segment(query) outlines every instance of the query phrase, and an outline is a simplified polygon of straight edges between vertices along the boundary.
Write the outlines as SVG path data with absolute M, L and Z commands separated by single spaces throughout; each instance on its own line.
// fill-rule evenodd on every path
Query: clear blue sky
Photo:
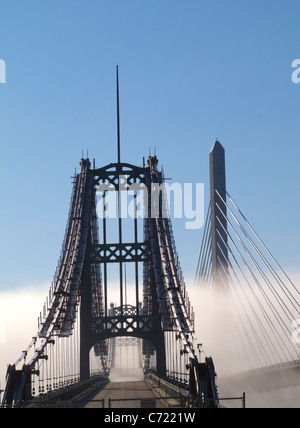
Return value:
M 154 146 L 168 176 L 179 182 L 204 182 L 208 193 L 208 153 L 217 137 L 226 148 L 228 190 L 238 202 L 258 231 L 287 270 L 298 267 L 300 259 L 299 231 L 300 193 L 299 177 L 300 135 L 300 85 L 291 83 L 292 61 L 300 57 L 299 0 L 18 0 L 0 0 L 0 56 L 7 64 L 7 84 L 0 84 L 0 139 L 1 151 L 0 186 L 1 211 L 0 242 L 0 291 L 45 283 L 52 279 L 63 238 L 71 192 L 71 176 L 80 162 L 82 148 L 101 166 L 116 161 L 115 65 L 120 64 L 122 156 L 124 160 L 138 165 Z M 185 276 L 194 275 L 202 231 L 185 231 L 183 222 L 175 221 L 175 236 Z

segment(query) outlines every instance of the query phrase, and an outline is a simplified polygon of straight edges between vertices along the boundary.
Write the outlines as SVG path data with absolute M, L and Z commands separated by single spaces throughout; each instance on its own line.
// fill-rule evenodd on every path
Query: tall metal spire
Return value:
M 120 117 L 119 98 L 119 83 L 118 68 L 118 64 L 116 67 L 116 75 L 117 93 L 117 134 L 118 152 L 118 163 L 121 163 L 121 158 L 120 139 Z

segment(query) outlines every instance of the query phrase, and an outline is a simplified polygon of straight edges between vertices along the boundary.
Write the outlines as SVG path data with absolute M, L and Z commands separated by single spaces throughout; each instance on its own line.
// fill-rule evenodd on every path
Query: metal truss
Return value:
M 140 262 L 144 262 L 150 259 L 151 253 L 150 255 L 149 245 L 146 243 L 119 243 L 115 244 L 110 244 L 94 245 L 91 247 L 90 260 L 91 263 L 117 263 Z
M 132 315 L 131 317 L 123 316 L 118 316 L 95 318 L 94 317 L 92 326 L 93 330 L 94 337 L 100 336 L 102 340 L 107 339 L 113 337 L 123 337 L 132 336 L 136 337 L 145 338 L 150 334 L 154 334 L 154 327 L 153 318 L 149 316 L 138 315 Z
M 131 185 L 138 183 L 145 184 L 145 168 L 140 168 L 130 164 L 122 163 L 123 164 L 116 163 L 118 164 L 111 164 L 102 168 L 93 170 L 94 181 L 94 185 L 96 189 L 102 191 L 103 187 L 100 185 L 109 185 L 113 187 L 116 191 L 123 190 L 128 190 Z M 120 182 L 120 177 L 126 177 L 126 182 Z

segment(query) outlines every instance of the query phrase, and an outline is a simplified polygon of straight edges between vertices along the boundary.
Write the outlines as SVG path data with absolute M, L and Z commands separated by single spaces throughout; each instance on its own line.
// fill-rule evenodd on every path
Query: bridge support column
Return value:
M 155 344 L 156 352 L 157 372 L 158 377 L 163 378 L 166 376 L 166 354 L 165 345 L 164 332 L 160 331 L 156 339 Z
M 89 358 L 92 345 L 91 340 L 91 325 L 92 321 L 91 304 L 91 284 L 90 265 L 87 261 L 84 265 L 84 269 L 82 278 L 81 291 L 80 314 L 80 380 L 83 381 L 90 378 L 90 360 Z
M 211 212 L 211 233 L 212 265 L 212 277 L 214 286 L 219 285 L 226 284 L 227 278 L 226 272 L 228 271 L 228 251 L 226 246 L 227 244 L 227 221 L 225 217 L 227 216 L 227 210 L 222 199 L 226 202 L 226 183 L 225 160 L 225 151 L 219 141 L 216 141 L 212 150 L 210 153 L 210 188 Z

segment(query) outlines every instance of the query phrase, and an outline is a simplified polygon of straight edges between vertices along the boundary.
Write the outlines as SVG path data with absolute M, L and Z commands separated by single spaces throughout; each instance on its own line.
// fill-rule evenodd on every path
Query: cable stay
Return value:
M 216 196 L 215 203 L 215 211 L 217 262 L 219 266 L 218 285 L 213 280 L 213 274 L 211 266 L 211 224 L 209 220 L 211 215 L 211 203 L 208 208 L 206 219 L 195 276 L 194 289 L 198 293 L 202 308 L 213 306 L 215 293 L 229 296 L 231 333 L 236 335 L 238 345 L 234 351 L 243 362 L 245 370 L 253 369 L 281 364 L 299 359 L 299 350 L 291 341 L 291 326 L 293 321 L 299 317 L 299 291 L 246 218 L 232 197 L 226 192 L 229 202 L 226 201 L 219 191 L 215 189 Z
M 276 265 L 280 270 L 292 286 L 294 290 L 298 295 L 299 297 L 300 293 L 300 292 L 287 274 L 283 269 L 278 262 L 271 253 L 267 247 L 255 231 L 242 212 L 231 197 L 228 192 L 226 192 L 231 201 L 247 224 L 251 230 L 267 252 Z

